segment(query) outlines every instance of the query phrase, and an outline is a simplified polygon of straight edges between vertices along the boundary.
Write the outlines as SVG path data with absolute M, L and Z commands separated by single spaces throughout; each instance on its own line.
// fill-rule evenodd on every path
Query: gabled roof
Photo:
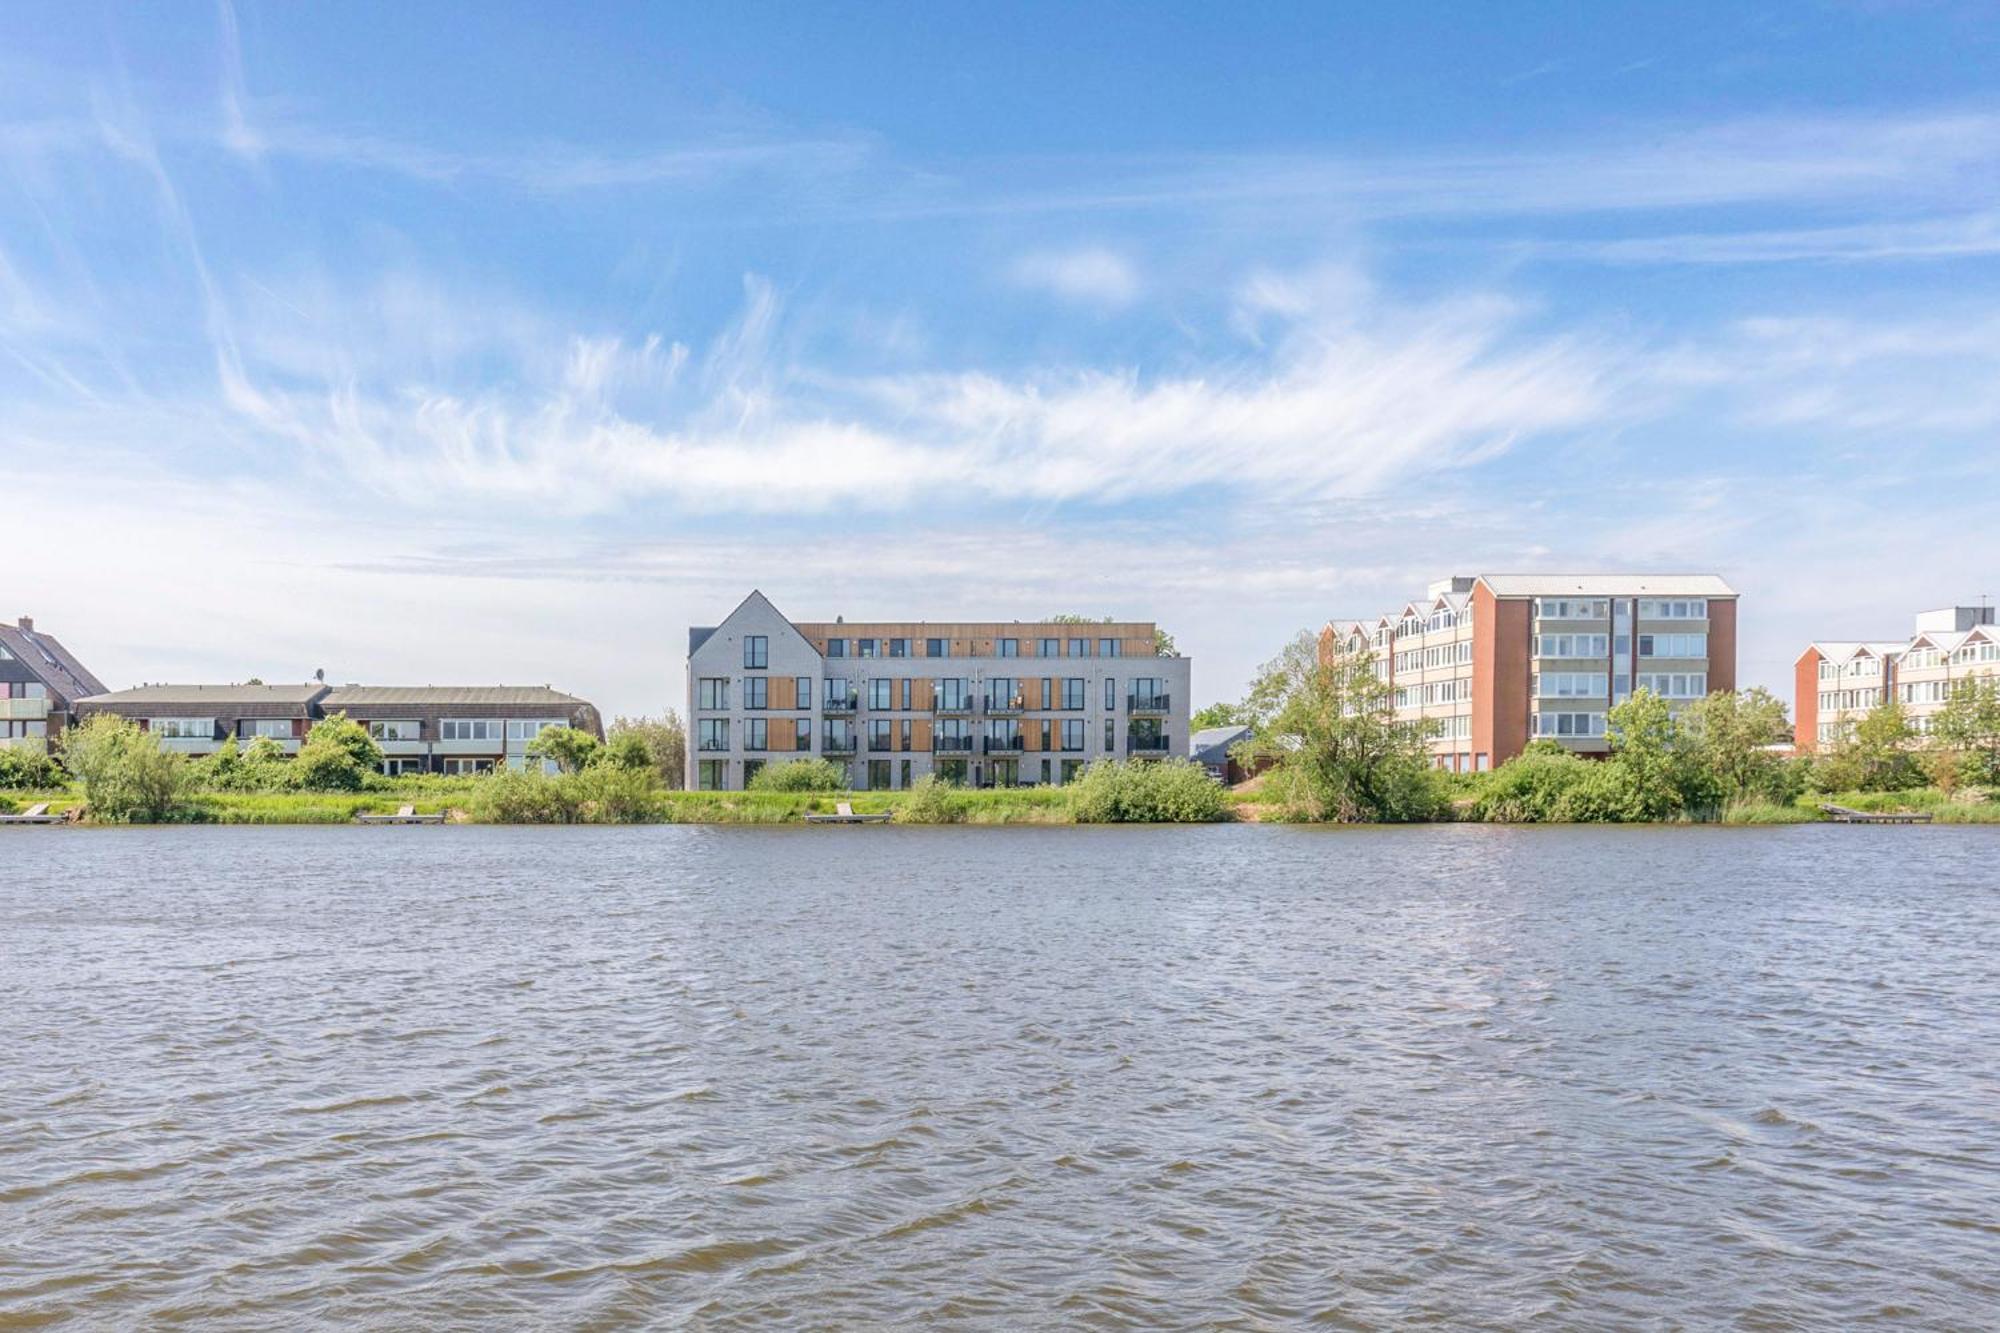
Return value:
M 295 685 L 246 684 L 165 684 L 147 685 L 119 691 L 100 692 L 78 702 L 99 706 L 136 705 L 295 706 L 303 709 L 327 693 L 330 687 L 319 683 Z
M 818 650 L 799 630 L 796 624 L 787 617 L 759 590 L 754 589 L 716 626 L 690 628 L 689 636 L 689 653 L 690 659 L 714 635 L 725 628 L 748 608 L 759 606 L 767 610 L 809 651 L 817 654 Z
M 71 701 L 105 692 L 105 685 L 92 674 L 54 637 L 38 630 L 26 629 L 18 625 L 0 625 L 0 646 L 37 673 L 56 694 Z
M 1621 596 L 1734 598 L 1738 594 L 1721 577 L 1711 574 L 1485 574 L 1477 577 L 1497 597 L 1572 596 L 1614 597 Z
M 1908 645 L 1903 641 L 1816 641 L 1808 646 L 1808 651 L 1817 651 L 1825 661 L 1842 664 L 1863 653 L 1885 658 L 1899 656 Z
M 1190 738 L 1190 754 L 1198 760 L 1202 760 L 1205 751 L 1217 751 L 1217 762 L 1227 756 L 1219 752 L 1226 751 L 1227 747 L 1251 735 L 1253 729 L 1246 725 L 1232 726 L 1202 729 L 1194 732 Z

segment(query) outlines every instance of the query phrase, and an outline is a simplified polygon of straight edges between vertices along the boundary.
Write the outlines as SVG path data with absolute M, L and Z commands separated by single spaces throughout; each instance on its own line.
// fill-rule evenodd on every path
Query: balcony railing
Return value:
M 1126 749 L 1129 754 L 1144 756 L 1155 756 L 1168 754 L 1170 747 L 1169 737 L 1162 736 L 1127 736 Z
M 851 734 L 846 736 L 831 735 L 823 738 L 821 749 L 824 754 L 853 754 L 857 747 L 857 737 Z
M 990 715 L 1007 715 L 1018 714 L 1023 711 L 1025 701 L 1023 696 L 997 696 L 987 695 L 985 701 L 985 711 Z
M 944 736 L 933 737 L 932 752 L 938 754 L 970 754 L 973 750 L 973 738 L 969 736 L 952 737 Z
M 17 698 L 0 698 L 0 720 L 42 720 L 47 718 L 49 711 L 49 700 L 45 697 L 21 697 Z
M 840 697 L 829 697 L 824 700 L 823 711 L 829 714 L 850 714 L 856 711 L 859 706 L 859 693 Z
M 1161 693 L 1149 695 L 1127 695 L 1127 712 L 1133 714 L 1165 714 L 1171 711 L 1170 694 Z
M 971 713 L 973 709 L 973 701 L 969 696 L 956 700 L 949 700 L 939 699 L 934 703 L 932 711 L 937 714 L 948 715 L 963 715 Z
M 1008 737 L 986 737 L 984 741 L 984 753 L 991 755 L 996 754 L 1017 754 L 1023 751 L 1023 738 L 1018 735 Z
M 697 746 L 698 752 L 711 753 L 718 753 L 727 752 L 730 748 L 726 739 L 704 739 L 699 741 Z

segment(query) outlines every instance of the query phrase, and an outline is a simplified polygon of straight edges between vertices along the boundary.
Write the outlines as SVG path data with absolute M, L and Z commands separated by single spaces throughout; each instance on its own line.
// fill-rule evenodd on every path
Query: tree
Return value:
M 173 816 L 188 786 L 188 767 L 184 756 L 164 750 L 157 738 L 127 719 L 101 713 L 65 730 L 58 742 L 64 767 L 83 785 L 90 817 L 107 822 L 155 822 Z
M 1198 730 L 1245 725 L 1249 724 L 1245 705 L 1222 702 L 1218 702 L 1207 706 L 1193 714 L 1190 725 L 1193 730 Z
M 55 762 L 45 754 L 23 748 L 0 748 L 0 789 L 25 790 L 54 788 L 62 783 L 61 773 Z
M 599 766 L 630 771 L 641 771 L 651 774 L 655 770 L 652 753 L 643 736 L 635 731 L 613 731 L 594 762 Z
M 544 728 L 530 741 L 525 750 L 527 757 L 554 762 L 564 774 L 579 773 L 593 761 L 602 747 L 597 737 L 588 731 L 566 726 Z
M 616 718 L 609 732 L 610 744 L 617 745 L 627 734 L 637 736 L 646 748 L 659 783 L 669 789 L 679 789 L 684 785 L 687 748 L 686 728 L 678 712 L 669 707 L 660 718 L 641 717 L 632 719 Z
M 1244 706 L 1256 738 L 1240 747 L 1244 759 L 1273 763 L 1264 788 L 1290 817 L 1347 822 L 1415 820 L 1435 814 L 1442 800 L 1428 751 L 1429 727 L 1399 722 L 1394 713 L 1392 686 L 1377 676 L 1367 653 L 1323 652 L 1315 634 L 1302 633 L 1277 657 L 1263 667 Z
M 1619 776 L 1599 779 L 1591 795 L 1603 809 L 1593 811 L 1591 818 L 1622 818 L 1645 821 L 1673 819 L 1720 803 L 1720 784 L 1698 761 L 1691 746 L 1685 743 L 1666 699 L 1643 687 L 1606 713 L 1606 731 L 1610 754 L 1608 762 Z M 1622 815 L 1609 812 L 1614 802 L 1622 802 L 1628 811 Z
M 1961 779 L 1989 786 L 2000 781 L 2000 679 L 1988 677 L 1956 681 L 1942 709 L 1931 718 L 1928 735 L 1933 751 L 1932 773 L 1939 786 L 1949 788 Z
M 1715 777 L 1726 799 L 1741 799 L 1754 795 L 1788 800 L 1796 791 L 1786 791 L 1787 761 L 1773 747 L 1782 745 L 1791 737 L 1784 703 L 1761 686 L 1745 691 L 1716 691 L 1682 709 L 1676 720 L 1681 740 L 1689 749 L 1691 758 Z
M 1892 792 L 1919 786 L 1924 777 L 1911 748 L 1917 736 L 1899 702 L 1891 699 L 1866 713 L 1849 734 L 1820 756 L 1812 769 L 1812 785 L 1822 792 L 1845 791 Z
M 357 791 L 381 764 L 382 754 L 380 747 L 362 725 L 351 720 L 343 713 L 334 713 L 316 722 L 309 732 L 292 767 L 292 772 L 299 786 L 309 790 L 334 791 Z

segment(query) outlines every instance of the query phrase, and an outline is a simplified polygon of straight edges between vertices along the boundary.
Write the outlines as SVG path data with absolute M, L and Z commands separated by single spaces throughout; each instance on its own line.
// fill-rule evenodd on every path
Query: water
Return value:
M 2000 828 L 1286 830 L 498 829 L 0 830 L 0 1324 L 604 1328 L 627 1325 L 1080 1327 L 1487 1326 L 1994 1327 L 2000 1314 Z

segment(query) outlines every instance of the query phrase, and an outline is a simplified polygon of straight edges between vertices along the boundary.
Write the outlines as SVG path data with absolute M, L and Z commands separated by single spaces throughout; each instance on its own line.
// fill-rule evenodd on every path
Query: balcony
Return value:
M 1019 734 L 1009 737 L 985 737 L 983 751 L 987 755 L 1010 755 L 1022 753 L 1023 747 L 1023 739 Z
M 821 753 L 831 755 L 850 755 L 855 753 L 857 748 L 857 736 L 853 734 L 845 735 L 829 735 L 822 738 Z
M 1023 711 L 1025 701 L 1023 696 L 996 696 L 988 695 L 985 700 L 985 710 L 988 715 L 998 716 L 1017 715 Z
M 969 736 L 950 737 L 946 736 L 933 737 L 932 750 L 933 754 L 970 754 L 973 750 L 973 738 Z
M 1126 742 L 1126 753 L 1140 757 L 1162 757 L 1169 753 L 1170 741 L 1165 735 L 1159 736 L 1128 736 Z
M 0 698 L 0 720 L 20 720 L 24 721 L 45 720 L 48 715 L 48 698 L 20 698 Z
M 727 739 L 704 739 L 699 741 L 697 747 L 698 753 L 726 753 L 731 749 Z M 453 753 L 457 751 L 447 749 L 441 742 L 440 753 Z
M 1149 695 L 1127 695 L 1127 710 L 1130 715 L 1164 715 L 1171 712 L 1170 695 L 1164 693 Z
M 832 715 L 852 714 L 859 708 L 859 694 L 855 693 L 840 697 L 830 697 L 825 699 L 822 706 L 822 712 Z
M 969 715 L 973 710 L 973 703 L 970 697 L 954 700 L 941 699 L 934 703 L 932 712 L 939 715 Z

